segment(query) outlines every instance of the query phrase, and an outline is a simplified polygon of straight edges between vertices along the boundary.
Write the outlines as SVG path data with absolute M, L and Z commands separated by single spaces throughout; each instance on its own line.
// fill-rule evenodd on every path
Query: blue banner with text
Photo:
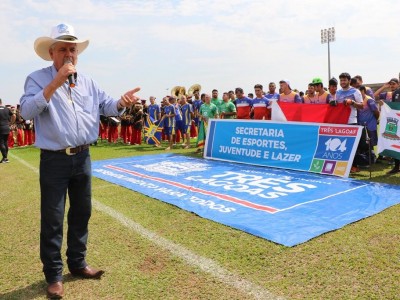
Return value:
M 361 134 L 362 126 L 293 122 L 277 123 L 273 122 L 244 120 L 222 120 L 210 119 L 204 154 L 204 158 L 219 160 L 303 171 L 344 177 L 348 176 Z
M 302 243 L 319 235 L 328 232 L 377 213 L 388 207 L 400 203 L 400 187 L 317 174 L 216 161 L 171 154 L 150 155 L 91 162 L 93 175 L 97 177 L 174 205 L 203 217 L 287 246 L 291 246 Z

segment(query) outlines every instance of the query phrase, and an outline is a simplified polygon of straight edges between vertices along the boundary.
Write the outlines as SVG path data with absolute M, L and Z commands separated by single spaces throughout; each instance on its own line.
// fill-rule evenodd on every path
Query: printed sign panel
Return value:
M 355 153 L 361 134 L 361 126 L 294 122 L 279 123 L 262 121 L 246 120 L 220 120 L 213 119 L 209 122 L 204 158 L 219 160 L 303 171 L 346 177 L 348 176 Z

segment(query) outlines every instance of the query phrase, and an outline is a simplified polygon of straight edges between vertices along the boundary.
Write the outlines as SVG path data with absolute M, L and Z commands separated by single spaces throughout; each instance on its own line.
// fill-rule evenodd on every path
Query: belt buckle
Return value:
M 65 149 L 65 153 L 70 156 L 75 155 L 76 155 L 76 153 L 72 153 L 71 151 L 72 147 L 68 147 Z

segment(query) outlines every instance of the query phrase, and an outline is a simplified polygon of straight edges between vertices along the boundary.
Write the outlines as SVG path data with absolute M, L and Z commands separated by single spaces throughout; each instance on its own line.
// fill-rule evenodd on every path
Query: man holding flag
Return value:
M 218 112 L 218 108 L 212 103 L 211 102 L 211 98 L 209 94 L 205 94 L 205 102 L 200 108 L 200 118 L 199 131 L 197 145 L 198 150 L 196 151 L 200 152 L 203 150 L 205 143 L 207 127 L 208 127 L 208 120 L 211 118 L 219 118 Z

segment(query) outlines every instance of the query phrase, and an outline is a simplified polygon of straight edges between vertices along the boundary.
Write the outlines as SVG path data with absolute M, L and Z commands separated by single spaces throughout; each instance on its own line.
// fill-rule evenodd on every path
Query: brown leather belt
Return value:
M 67 149 L 57 150 L 51 150 L 41 149 L 41 152 L 52 152 L 63 153 L 67 155 L 74 155 L 83 151 L 89 149 L 90 144 L 86 144 L 84 145 L 78 146 L 73 148 L 71 147 L 65 148 Z

